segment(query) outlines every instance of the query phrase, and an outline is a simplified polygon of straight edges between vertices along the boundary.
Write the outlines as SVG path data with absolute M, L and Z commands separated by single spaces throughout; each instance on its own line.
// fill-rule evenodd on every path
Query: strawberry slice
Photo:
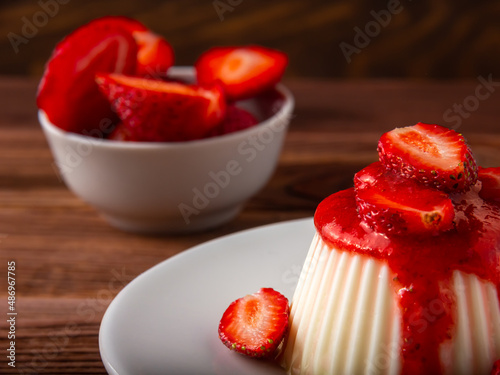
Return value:
M 397 235 L 411 233 L 440 232 L 453 228 L 454 210 L 452 202 L 447 194 L 422 184 L 413 179 L 408 179 L 386 169 L 381 162 L 376 162 L 356 173 L 354 180 L 356 195 L 356 202 L 359 214 L 368 225 L 378 232 Z
M 278 292 L 270 288 L 261 288 L 258 292 L 239 299 L 231 303 L 222 316 L 219 326 L 219 336 L 222 342 L 230 349 L 242 354 L 253 357 L 272 357 L 274 353 L 284 337 L 288 326 L 289 314 L 289 307 L 287 298 Z
M 170 142 L 191 140 L 203 138 L 207 133 L 221 122 L 225 114 L 226 106 L 221 86 L 204 87 L 193 85 L 114 74 L 97 74 L 96 80 L 102 92 L 106 95 L 122 121 L 127 130 L 131 140 L 142 141 Z
M 195 65 L 197 73 L 198 82 L 201 84 L 209 84 L 219 80 L 223 83 L 227 98 L 234 101 L 251 97 L 270 89 L 281 80 L 288 62 L 287 56 L 283 52 L 254 45 L 245 47 L 216 47 L 208 50 L 200 56 Z
M 109 24 L 117 28 L 121 28 L 131 34 L 137 44 L 138 50 L 137 52 L 136 75 L 151 78 L 159 76 L 165 76 L 168 69 L 173 65 L 174 59 L 174 54 L 172 46 L 162 37 L 154 33 L 143 24 L 135 19 L 123 16 L 105 16 L 93 21 L 96 24 Z
M 131 74 L 135 73 L 137 49 L 136 43 L 131 35 L 122 29 L 108 24 L 90 22 L 71 33 L 57 45 L 47 64 L 37 92 L 37 106 L 45 112 L 53 124 L 69 132 L 84 133 L 89 132 L 94 129 L 99 129 L 102 124 L 117 120 L 117 116 L 111 109 L 108 101 L 99 91 L 94 79 L 97 72 L 115 72 Z
M 500 167 L 485 168 L 479 167 L 478 175 L 478 179 L 483 184 L 479 193 L 480 197 L 486 200 L 490 200 L 500 202 Z
M 132 34 L 138 45 L 137 64 L 136 74 L 141 76 L 148 77 L 166 76 L 167 70 L 173 65 L 174 59 L 173 47 L 162 37 L 149 31 L 134 31 Z
M 222 122 L 209 132 L 207 136 L 208 137 L 218 136 L 231 133 L 242 130 L 246 129 L 255 125 L 258 123 L 257 119 L 249 112 L 245 110 L 234 105 L 228 105 L 227 107 L 226 114 Z
M 477 181 L 477 166 L 471 151 L 463 136 L 450 129 L 438 125 L 419 123 L 413 126 L 397 128 L 383 135 L 380 139 L 378 145 L 379 158 L 387 167 L 408 178 L 414 178 L 426 184 L 446 192 L 454 192 L 467 191 Z

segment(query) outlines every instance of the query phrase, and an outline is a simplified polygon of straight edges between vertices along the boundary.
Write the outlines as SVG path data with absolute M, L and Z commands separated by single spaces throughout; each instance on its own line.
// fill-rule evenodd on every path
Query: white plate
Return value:
M 217 331 L 219 321 L 224 311 L 233 300 L 254 292 L 263 287 L 271 287 L 291 299 L 303 263 L 314 234 L 313 220 L 309 218 L 270 225 L 244 231 L 217 239 L 195 247 L 163 262 L 137 277 L 119 293 L 107 309 L 100 326 L 99 343 L 102 360 L 109 374 L 118 375 L 158 374 L 189 375 L 236 375 L 281 375 L 285 372 L 273 363 L 250 359 L 229 350 L 220 342 Z

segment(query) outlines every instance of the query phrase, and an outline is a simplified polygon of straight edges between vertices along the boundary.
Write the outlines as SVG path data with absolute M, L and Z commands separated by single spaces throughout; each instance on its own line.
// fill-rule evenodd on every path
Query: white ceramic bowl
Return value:
M 218 226 L 234 218 L 241 210 L 245 202 L 265 185 L 275 170 L 294 105 L 293 95 L 282 85 L 278 85 L 272 94 L 240 102 L 241 106 L 252 112 L 261 121 L 258 125 L 242 131 L 207 139 L 177 143 L 156 143 L 112 141 L 66 132 L 51 124 L 44 112 L 39 110 L 39 119 L 62 179 L 75 194 L 99 210 L 111 225 L 126 231 L 149 233 L 168 233 L 191 232 Z M 174 67 L 168 72 L 174 77 L 182 79 L 193 79 L 195 73 L 191 67 Z

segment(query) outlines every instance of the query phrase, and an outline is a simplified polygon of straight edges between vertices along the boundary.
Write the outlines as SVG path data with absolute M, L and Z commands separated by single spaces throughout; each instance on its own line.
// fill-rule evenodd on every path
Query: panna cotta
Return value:
M 279 360 L 289 374 L 337 375 L 380 374 L 490 374 L 495 362 L 500 359 L 500 194 L 491 194 L 491 182 L 475 166 L 469 155 L 463 165 L 466 170 L 453 172 L 452 178 L 466 180 L 450 185 L 442 176 L 438 186 L 400 173 L 397 166 L 381 156 L 381 160 L 355 174 L 355 187 L 330 195 L 319 204 L 314 217 L 316 231 L 291 302 L 289 331 Z M 425 155 L 436 142 L 433 132 L 427 140 L 427 130 L 455 138 L 453 131 L 434 125 L 418 124 L 404 129 L 402 139 L 411 147 Z M 439 149 L 431 151 L 439 157 Z M 491 172 L 500 173 L 499 167 Z M 379 155 L 383 146 L 379 142 Z

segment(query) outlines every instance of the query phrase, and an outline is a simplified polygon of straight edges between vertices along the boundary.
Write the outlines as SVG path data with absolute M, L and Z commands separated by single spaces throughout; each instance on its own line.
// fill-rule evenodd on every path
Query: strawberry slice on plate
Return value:
M 413 178 L 425 184 L 446 192 L 456 192 L 467 191 L 477 181 L 477 165 L 470 149 L 463 136 L 452 130 L 438 125 L 419 123 L 415 125 L 395 129 L 381 136 L 378 146 L 379 158 L 388 168 L 408 178 Z
M 268 90 L 275 86 L 281 79 L 285 71 L 288 61 L 288 59 L 285 53 L 272 49 L 253 45 L 244 47 L 216 47 L 208 50 L 200 56 L 195 65 L 197 73 L 197 79 L 200 84 L 209 84 L 218 80 L 222 82 L 228 99 L 233 100 L 238 100 L 251 97 Z
M 431 187 L 426 186 L 413 179 L 408 179 L 386 169 L 381 162 L 376 162 L 356 173 L 354 180 L 356 195 L 356 203 L 358 211 L 364 221 L 375 230 L 382 233 L 399 235 L 410 233 L 441 232 L 452 228 L 455 214 L 453 203 L 447 194 Z
M 478 180 L 481 181 L 482 186 L 479 193 L 480 197 L 486 200 L 490 200 L 500 202 L 500 167 L 496 167 L 486 168 L 479 167 L 478 176 Z
M 252 357 L 272 357 L 285 335 L 288 326 L 289 314 L 289 306 L 287 298 L 278 292 L 270 288 L 262 288 L 257 292 L 239 299 L 231 303 L 224 313 L 219 324 L 219 336 L 224 345 L 230 349 L 242 354 Z
M 168 142 L 186 141 L 202 138 L 221 122 L 224 117 L 226 109 L 226 104 L 222 89 L 218 84 L 211 87 L 203 87 L 196 85 L 188 85 L 181 83 L 135 77 L 118 74 L 98 74 L 95 79 L 101 90 L 106 96 L 117 113 L 125 126 L 130 140 L 139 141 Z
M 37 106 L 46 113 L 50 121 L 55 125 L 67 131 L 84 134 L 94 129 L 100 129 L 101 125 L 117 120 L 116 114 L 112 110 L 106 98 L 100 93 L 95 81 L 95 75 L 99 72 L 115 72 L 133 74 L 136 68 L 137 45 L 133 37 L 121 28 L 111 24 L 90 22 L 71 33 L 56 46 L 47 64 L 37 92 Z
M 242 130 L 246 129 L 255 125 L 258 123 L 257 119 L 249 112 L 245 110 L 234 105 L 228 105 L 227 107 L 226 114 L 222 122 L 209 132 L 207 136 L 208 137 L 218 136 L 231 133 Z
M 131 34 L 137 44 L 137 58 L 135 75 L 149 77 L 165 76 L 168 69 L 173 65 L 174 59 L 174 53 L 172 47 L 164 38 L 148 29 L 144 24 L 134 19 L 123 16 L 106 16 L 92 21 L 97 24 L 110 24 L 114 27 L 121 28 Z

